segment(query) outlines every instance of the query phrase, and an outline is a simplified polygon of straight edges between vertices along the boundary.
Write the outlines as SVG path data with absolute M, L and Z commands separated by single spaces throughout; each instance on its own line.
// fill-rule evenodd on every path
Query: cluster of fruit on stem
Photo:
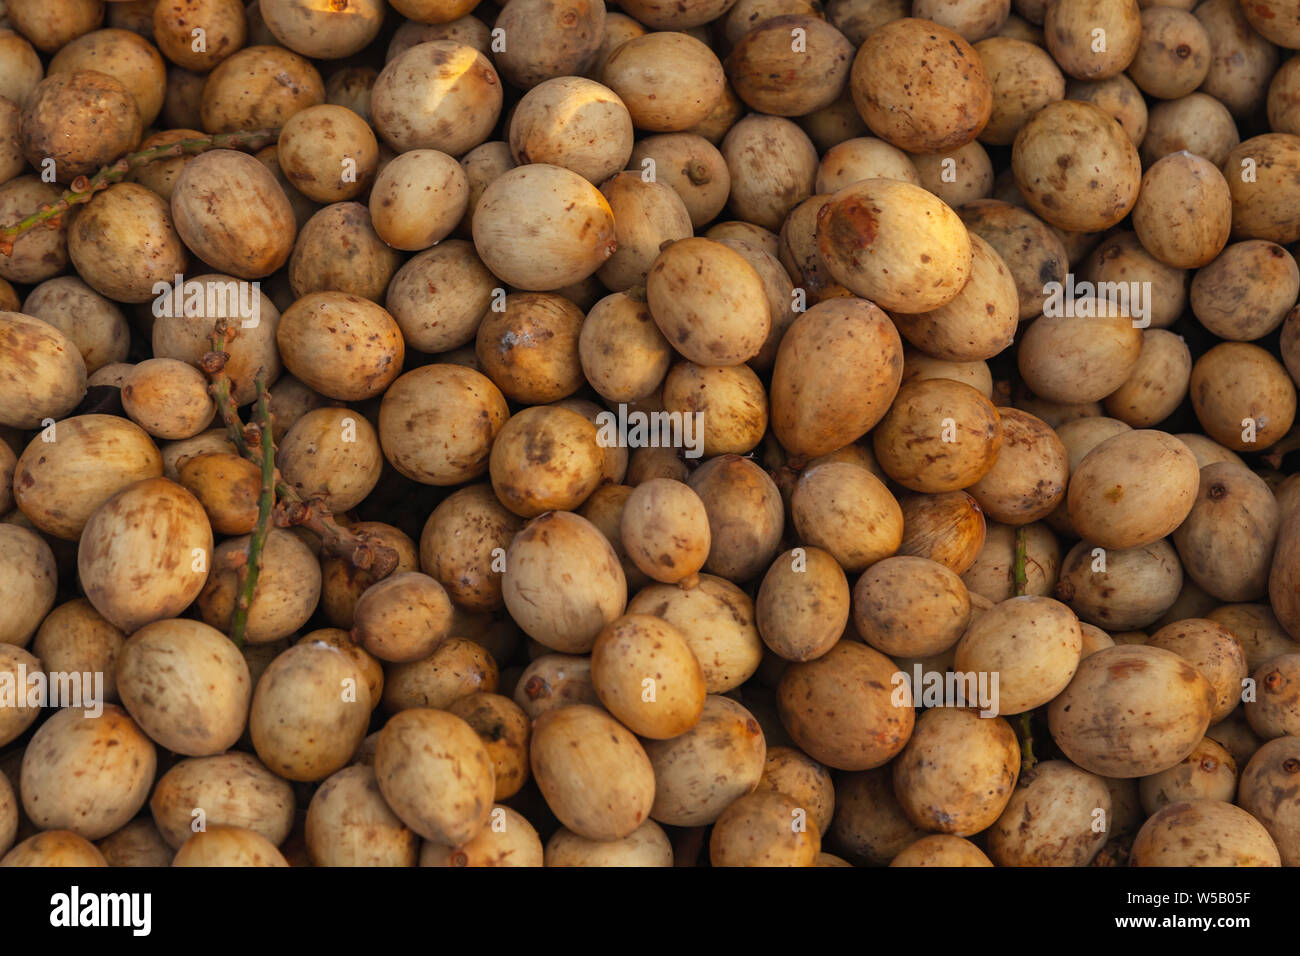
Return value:
M 319 499 L 304 499 L 277 473 L 269 395 L 264 372 L 260 371 L 256 378 L 257 399 L 254 408 L 254 422 L 245 425 L 240 418 L 225 367 L 228 356 L 223 348 L 237 332 L 224 320 L 218 320 L 211 335 L 211 349 L 199 364 L 211 383 L 209 388 L 228 434 L 239 454 L 260 467 L 262 481 L 257 520 L 246 552 L 235 552 L 241 581 L 228 635 L 237 646 L 241 646 L 260 571 L 263 551 L 272 522 L 278 527 L 302 526 L 318 535 L 325 550 L 370 573 L 378 581 L 394 571 L 398 558 L 396 551 L 363 533 L 354 532 L 340 525 Z
M 250 131 L 239 131 L 184 139 L 125 155 L 113 163 L 100 169 L 93 177 L 78 176 L 58 201 L 44 204 L 37 210 L 16 222 L 0 229 L 0 255 L 11 256 L 15 242 L 21 235 L 43 223 L 49 228 L 58 228 L 62 221 L 62 216 L 75 205 L 87 203 L 96 193 L 124 180 L 131 171 L 160 160 L 198 154 L 213 149 L 232 149 L 256 151 L 277 141 L 280 129 L 261 129 Z

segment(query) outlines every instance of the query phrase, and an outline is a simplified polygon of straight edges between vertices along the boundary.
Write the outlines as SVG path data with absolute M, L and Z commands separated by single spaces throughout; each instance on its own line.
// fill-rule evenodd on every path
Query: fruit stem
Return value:
M 123 156 L 113 163 L 102 168 L 92 177 L 79 176 L 56 202 L 43 204 L 38 210 L 0 230 L 0 254 L 11 257 L 15 241 L 23 234 L 44 222 L 56 228 L 60 223 L 62 215 L 76 205 L 87 203 L 96 193 L 122 181 L 133 170 L 159 160 L 197 154 L 213 149 L 234 149 L 256 151 L 277 141 L 280 129 L 261 129 L 250 131 L 237 131 L 186 139 L 153 147 Z
M 1021 752 L 1021 771 L 1022 775 L 1033 769 L 1037 762 L 1034 752 L 1032 726 L 1032 711 L 1026 711 L 1020 715 L 1017 730 Z
M 1277 441 L 1262 457 L 1265 462 L 1275 469 L 1281 469 L 1284 456 L 1300 448 L 1300 426 L 1295 426 L 1285 436 Z
M 254 412 L 258 428 L 255 433 L 257 437 L 256 451 L 259 455 L 262 481 L 258 509 L 257 523 L 250 537 L 247 549 L 247 559 L 241 568 L 238 595 L 230 627 L 230 637 L 235 646 L 242 648 L 252 602 L 255 596 L 264 547 L 268 536 L 275 502 L 276 474 L 272 421 L 264 372 L 260 371 L 256 379 L 257 399 Z
M 223 349 L 229 338 L 233 338 L 234 332 L 223 322 L 217 321 L 210 336 L 210 351 L 200 360 L 200 367 L 210 380 L 209 388 L 229 438 L 240 455 L 256 464 L 260 463 L 250 450 L 244 434 L 244 427 L 234 400 L 231 380 L 224 372 L 229 356 Z
M 692 184 L 698 186 L 709 183 L 712 179 L 712 175 L 708 165 L 701 161 L 693 159 L 686 164 L 683 171 Z
M 276 527 L 302 526 L 318 534 L 325 550 L 348 561 L 356 568 L 368 571 L 377 582 L 397 569 L 398 552 L 363 532 L 353 532 L 339 524 L 323 502 L 315 499 L 306 501 L 285 481 L 276 479 L 273 491 L 278 500 L 272 512 Z M 264 465 L 262 448 L 251 449 L 234 400 L 232 383 L 224 371 L 228 357 L 223 347 L 237 332 L 223 319 L 217 319 L 210 337 L 210 351 L 200 360 L 200 367 L 210 380 L 209 388 L 231 441 L 242 456 L 260 467 Z M 267 429 L 271 427 L 269 423 L 258 423 L 250 427 L 250 434 L 257 428 Z

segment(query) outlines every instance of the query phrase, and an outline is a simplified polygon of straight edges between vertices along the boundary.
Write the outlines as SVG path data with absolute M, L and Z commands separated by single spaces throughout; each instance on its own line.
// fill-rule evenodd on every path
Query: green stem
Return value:
M 240 455 L 256 464 L 260 463 L 257 455 L 250 449 L 244 433 L 244 424 L 240 418 L 233 394 L 233 383 L 224 371 L 230 355 L 223 350 L 230 332 L 226 320 L 218 319 L 209 337 L 210 350 L 200 361 L 200 368 L 210 379 L 209 391 L 212 395 L 219 415 L 227 430 L 228 437 Z
M 122 181 L 131 171 L 159 160 L 197 154 L 213 149 L 234 149 L 256 151 L 277 141 L 280 129 L 261 129 L 250 131 L 237 131 L 181 140 L 153 147 L 123 156 L 114 163 L 102 168 L 92 177 L 78 176 L 57 201 L 43 205 L 37 210 L 17 222 L 0 229 L 0 254 L 12 256 L 14 242 L 27 231 L 43 223 L 57 226 L 61 216 L 75 205 L 87 203 L 96 193 Z
M 1032 727 L 1032 712 L 1021 713 L 1017 731 L 1021 752 L 1021 773 L 1023 774 L 1033 769 L 1037 761 L 1034 753 Z
M 264 374 L 259 373 L 256 382 L 258 396 L 255 408 L 255 415 L 260 434 L 260 441 L 256 450 L 260 454 L 261 482 L 257 522 L 249 540 L 245 561 L 242 567 L 237 599 L 231 623 L 230 638 L 237 647 L 242 647 L 252 602 L 255 596 L 265 544 L 269 533 L 275 502 L 276 473 L 275 456 L 269 400 Z

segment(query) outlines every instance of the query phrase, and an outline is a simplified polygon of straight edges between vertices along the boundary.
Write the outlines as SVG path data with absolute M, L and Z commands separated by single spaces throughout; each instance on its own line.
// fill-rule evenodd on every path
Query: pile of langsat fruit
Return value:
M 1300 379 L 1300 0 L 712 0 L 253 0 L 7 0 L 0 38 L 0 834 L 0 865 L 756 866 L 1300 865 L 1300 487 L 1295 382 Z

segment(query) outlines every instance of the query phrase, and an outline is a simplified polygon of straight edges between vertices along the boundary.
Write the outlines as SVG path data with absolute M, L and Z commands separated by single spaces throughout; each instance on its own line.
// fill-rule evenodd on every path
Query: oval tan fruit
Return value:
M 530 778 L 529 745 L 532 730 L 530 718 L 519 705 L 507 698 L 490 692 L 479 692 L 454 700 L 446 710 L 463 720 L 479 735 L 487 750 L 494 769 L 494 799 L 499 801 L 515 795 Z
M 798 317 L 785 333 L 778 348 L 770 391 L 772 429 L 783 446 L 791 455 L 812 459 L 854 442 L 879 422 L 898 392 L 903 370 L 903 352 L 897 329 L 887 316 L 871 302 L 859 299 L 836 299 L 816 304 Z
M 1287 653 L 1271 659 L 1259 667 L 1252 676 L 1257 689 L 1257 699 L 1246 701 L 1244 709 L 1251 728 L 1261 739 L 1270 740 L 1285 736 L 1300 736 L 1300 653 Z
M 596 639 L 591 656 L 593 685 L 601 702 L 615 718 L 639 736 L 652 739 L 667 739 L 686 732 L 698 722 L 703 711 L 706 693 L 703 671 L 685 638 L 677 628 L 663 619 L 649 615 L 625 615 L 607 625 Z
M 444 711 L 413 707 L 392 717 L 380 733 L 375 753 L 374 771 L 384 800 L 407 827 L 428 840 L 457 847 L 467 842 L 486 826 L 493 804 L 494 780 L 492 762 L 480 738 L 464 720 Z
M 889 411 L 873 434 L 873 445 L 877 459 L 888 476 L 908 489 L 929 493 L 947 492 L 969 487 L 985 476 L 994 465 L 1002 445 L 1001 419 L 992 402 L 971 386 L 948 379 L 913 380 L 902 387 Z
M 1004 811 L 990 830 L 988 846 L 991 859 L 1001 866 L 1088 866 L 1111 835 L 1112 799 L 1104 779 L 1060 760 L 1051 760 L 1038 764 L 1022 776 Z M 1106 825 L 1100 828 L 1095 825 L 1100 818 Z
M 0 860 L 0 868 L 9 867 L 101 867 L 109 865 L 95 844 L 69 830 L 59 829 L 40 832 L 20 842 Z
M 652 32 L 628 40 L 610 53 L 598 78 L 624 101 L 636 127 L 645 131 L 666 132 L 686 130 L 707 118 L 717 104 L 726 85 L 726 76 L 717 55 L 696 37 L 676 32 Z
M 441 583 L 455 604 L 470 611 L 493 611 L 502 605 L 502 570 L 497 559 L 499 548 L 503 553 L 523 526 L 523 521 L 502 505 L 488 484 L 477 484 L 460 489 L 443 500 L 426 521 L 420 539 L 420 567 Z
M 1042 4 L 1044 41 L 1048 50 L 1066 74 L 1080 79 L 1095 80 L 1107 78 L 1120 73 L 1132 62 L 1139 49 L 1142 31 L 1139 0 L 1049 0 Z M 1095 30 L 1099 30 L 1106 41 L 1099 50 Z
M 469 841 L 459 846 L 452 846 L 436 842 L 425 842 L 420 850 L 419 865 L 423 867 L 539 867 L 543 865 L 544 852 L 540 837 L 527 818 L 509 807 L 494 805 L 491 814 L 493 824 L 482 829 Z
M 908 494 L 900 500 L 904 523 L 903 537 L 897 553 L 929 558 L 949 568 L 958 574 L 964 574 L 975 562 L 985 542 L 987 530 L 986 520 L 977 502 L 969 494 L 959 491 L 934 494 Z
M 598 707 L 576 705 L 546 712 L 535 722 L 531 748 L 531 768 L 548 806 L 568 829 L 589 839 L 619 840 L 633 833 L 649 816 L 655 797 L 655 775 L 645 751 L 631 732 Z
M 1274 131 L 1244 140 L 1230 151 L 1223 163 L 1222 169 L 1232 195 L 1232 237 L 1238 239 L 1260 239 L 1289 245 L 1300 237 L 1296 216 L 1300 201 L 1295 186 L 1296 171 L 1300 168 L 1300 136 Z M 1249 169 L 1254 175 L 1244 175 Z
M 755 607 L 747 593 L 731 582 L 714 575 L 702 574 L 696 588 L 684 589 L 670 585 L 652 584 L 644 588 L 628 601 L 627 614 L 654 614 L 673 624 L 681 631 L 701 665 L 709 694 L 720 694 L 738 687 L 752 676 L 761 662 L 763 645 L 755 621 Z
M 161 837 L 173 850 L 179 848 L 192 833 L 194 807 L 204 807 L 207 825 L 230 825 L 251 829 L 277 845 L 284 842 L 293 825 L 295 812 L 294 795 L 290 783 L 272 773 L 255 757 L 239 750 L 223 754 L 182 760 L 159 777 L 150 800 L 150 812 Z
M 864 467 L 845 461 L 830 461 L 807 469 L 800 477 L 791 496 L 790 508 L 795 528 L 804 543 L 827 551 L 847 572 L 858 572 L 895 553 L 901 541 L 904 527 L 902 510 L 884 482 Z
M 5 698 L 11 697 L 10 687 L 14 688 L 11 701 L 7 700 L 4 710 L 0 712 L 0 741 L 5 745 L 22 736 L 41 714 L 43 709 L 39 702 L 30 700 L 23 689 L 28 678 L 40 679 L 37 674 L 43 673 L 43 662 L 24 649 L 4 641 L 0 646 L 0 674 L 6 687 Z
M 263 550 L 264 564 L 259 575 L 257 590 L 248 608 L 245 637 L 250 644 L 268 643 L 288 636 L 307 623 L 318 603 L 321 591 L 321 574 L 319 561 L 309 546 L 289 530 L 272 527 L 267 534 Z M 219 629 L 229 629 L 238 599 L 241 561 L 249 545 L 249 535 L 224 540 L 212 553 L 211 572 L 198 600 L 199 610 L 205 622 Z
M 86 673 L 103 675 L 102 699 L 108 702 L 119 703 L 116 676 L 122 647 L 125 642 L 125 635 L 101 616 L 83 597 L 57 605 L 45 618 L 32 641 L 31 651 L 39 660 L 39 666 L 48 673 Z M 29 672 L 35 668 L 36 662 L 28 661 Z M 20 716 L 26 708 L 16 708 Z M 6 735 L 0 731 L 0 739 Z
M 921 658 L 944 652 L 956 644 L 971 621 L 971 604 L 967 588 L 952 570 L 926 558 L 911 556 L 895 556 L 879 561 L 867 569 L 853 587 L 853 612 L 855 629 L 865 642 L 883 653 L 896 657 Z
M 639 484 L 625 501 L 620 527 L 622 544 L 628 556 L 643 573 L 655 580 L 692 586 L 698 579 L 697 573 L 703 566 L 709 552 L 711 542 L 706 509 L 699 496 L 684 483 L 665 478 L 654 478 Z
M 797 818 L 800 808 L 792 797 L 779 792 L 763 791 L 744 796 L 732 803 L 716 822 L 710 836 L 710 862 L 713 867 L 770 867 L 774 866 L 805 867 L 815 865 L 820 844 L 820 835 L 815 826 L 794 827 L 790 821 Z
M 945 834 L 933 834 L 922 838 L 911 844 L 889 862 L 890 867 L 990 867 L 994 865 L 980 849 L 964 838 Z
M 1015 408 L 999 408 L 998 413 L 1002 428 L 1003 442 L 992 468 L 977 482 L 969 488 L 969 493 L 978 503 L 989 519 L 1018 526 L 1046 518 L 1065 499 L 1069 477 L 1068 453 L 1056 432 L 1038 417 Z
M 399 326 L 386 310 L 365 298 L 347 293 L 327 291 L 307 294 L 296 300 L 283 314 L 276 333 L 276 339 L 285 367 L 298 379 L 317 392 L 342 401 L 354 401 L 378 396 L 400 375 L 405 349 Z
M 277 445 L 277 462 L 286 480 L 303 499 L 320 498 L 333 515 L 349 511 L 361 503 L 375 487 L 382 471 L 383 457 L 377 433 L 367 419 L 344 408 L 319 408 L 307 412 L 295 421 Z
M 414 149 L 435 149 L 458 157 L 488 139 L 499 118 L 502 104 L 502 83 L 489 58 L 473 47 L 449 38 L 439 38 L 411 47 L 389 61 L 376 79 L 371 95 L 371 111 L 376 134 L 398 154 Z
M 1049 702 L 1066 688 L 1078 667 L 1082 646 L 1082 635 L 1077 617 L 1062 603 L 1048 597 L 1022 596 L 1001 603 L 979 615 L 957 644 L 954 665 L 957 672 L 997 675 L 998 712 L 1004 714 L 1024 713 Z
M 833 817 L 835 798 L 833 780 L 830 771 L 794 747 L 774 746 L 767 749 L 764 773 L 757 790 L 774 790 L 792 797 L 805 812 L 808 821 L 816 825 L 819 834 L 825 834 Z
M 671 739 L 646 742 L 645 749 L 653 768 L 655 787 L 651 816 L 660 823 L 676 826 L 702 826 L 716 821 L 729 804 L 756 789 L 763 773 L 766 743 L 761 727 L 750 711 L 730 698 L 711 695 L 706 699 L 701 719 L 690 731 Z
M 1249 761 L 1242 774 L 1237 799 L 1240 806 L 1264 825 L 1277 846 L 1284 865 L 1294 866 L 1300 857 L 1300 800 L 1290 789 L 1300 772 L 1300 741 L 1293 737 L 1282 737 L 1264 744 Z M 1279 800 L 1279 795 L 1290 793 L 1288 797 Z
M 911 313 L 929 312 L 956 299 L 972 274 L 972 248 L 966 227 L 952 209 L 923 188 L 895 180 L 873 179 L 850 185 L 833 194 L 817 214 L 817 239 L 819 254 L 833 278 L 854 293 L 888 310 Z
M 746 581 L 762 572 L 779 548 L 784 518 L 780 493 L 771 477 L 751 459 L 727 454 L 710 460 L 690 474 L 687 482 L 705 504 L 709 522 L 711 546 L 705 569 L 714 574 L 738 582 Z
M 369 688 L 359 667 L 347 655 L 321 641 L 292 646 L 275 658 L 257 682 L 248 721 L 251 740 L 259 758 L 277 775 L 295 781 L 315 781 L 324 779 L 348 763 L 365 735 L 371 712 Z
M 728 75 L 739 97 L 751 108 L 762 113 L 781 116 L 802 116 L 833 103 L 848 83 L 854 47 L 836 28 L 820 17 L 801 15 L 774 16 L 757 24 L 742 36 L 726 62 Z M 792 37 L 802 37 L 802 44 L 792 43 Z
M 261 472 L 259 467 L 240 455 L 226 452 L 211 452 L 187 457 L 177 470 L 180 484 L 200 501 L 215 532 L 224 535 L 241 535 L 251 533 L 257 524 L 259 499 L 261 492 Z
M 562 653 L 588 653 L 602 628 L 623 613 L 627 598 L 625 573 L 611 544 L 593 524 L 578 515 L 565 512 L 549 512 L 533 520 L 514 539 L 508 551 L 502 586 L 506 608 L 522 629 L 539 642 Z
M 1131 851 L 1130 865 L 1173 867 L 1206 866 L 1215 867 L 1238 866 L 1277 867 L 1282 865 L 1278 849 L 1264 826 L 1246 811 L 1229 803 L 1213 800 L 1194 800 L 1165 807 L 1150 817 L 1138 832 Z
M 179 619 L 153 622 L 133 634 L 120 651 L 116 684 L 124 706 L 151 738 L 170 751 L 188 756 L 205 756 L 224 752 L 237 742 L 244 729 L 252 692 L 247 663 L 232 642 L 218 630 L 196 621 Z
M 1015 278 L 998 251 L 986 240 L 973 232 L 968 235 L 972 253 L 970 278 L 951 301 L 933 310 L 916 314 L 897 313 L 894 317 L 900 331 L 912 345 L 934 358 L 963 362 L 989 359 L 1006 349 L 1012 342 L 1018 323 L 1020 304 Z
M 37 730 L 23 752 L 20 788 L 25 814 L 36 827 L 46 830 L 67 829 L 88 839 L 98 839 L 118 830 L 132 819 L 146 801 L 156 770 L 156 752 L 153 744 L 121 707 L 106 704 L 98 716 L 79 707 L 66 707 L 56 712 Z
M 1143 810 L 1151 815 L 1169 805 L 1195 799 L 1206 799 L 1232 801 L 1237 791 L 1237 767 L 1230 751 L 1207 735 L 1182 762 L 1166 771 L 1139 780 L 1139 794 Z
M 581 281 L 596 272 L 617 248 L 613 216 L 608 202 L 595 186 L 574 171 L 545 163 L 536 163 L 508 170 L 487 186 L 473 211 L 473 239 L 479 255 L 492 273 L 511 285 L 529 291 L 553 290 Z
M 212 556 L 213 537 L 210 525 L 200 503 L 181 486 L 162 478 L 149 478 L 126 487 L 104 502 L 87 521 L 78 546 L 78 573 L 87 597 L 105 618 L 128 634 L 152 621 L 178 616 L 203 590 Z
M 444 587 L 432 577 L 414 571 L 391 575 L 368 588 L 359 598 L 354 611 L 353 639 L 379 660 L 397 663 L 417 661 L 430 656 L 451 633 L 453 617 L 452 603 Z
M 651 315 L 668 342 L 689 360 L 705 366 L 724 366 L 740 364 L 757 355 L 765 342 L 772 319 L 762 279 L 740 253 L 716 241 L 697 237 L 673 242 L 658 255 L 646 278 L 646 296 Z
M 1070 684 L 1050 705 L 1049 724 L 1053 738 L 1071 761 L 1086 770 L 1109 777 L 1139 777 L 1161 772 L 1181 761 L 1205 735 L 1215 703 L 1213 689 L 1192 664 L 1169 650 L 1141 645 L 1106 647 L 1083 660 Z M 1140 711 L 1131 706 L 1134 700 L 1144 701 Z
M 652 820 L 646 820 L 636 831 L 620 840 L 598 841 L 582 837 L 565 828 L 559 829 L 545 845 L 545 865 L 549 867 L 671 867 L 673 863 L 672 845 L 661 827 Z
M 1138 151 L 1119 123 L 1102 109 L 1090 103 L 1064 99 L 1043 107 L 1019 130 L 1012 148 L 1012 167 L 1016 182 L 1032 210 L 1052 225 L 1071 232 L 1096 232 L 1115 226 L 1129 213 L 1138 199 L 1142 173 Z
M 844 571 L 831 554 L 819 548 L 811 547 L 787 552 L 777 557 L 763 578 L 756 601 L 756 621 L 766 646 L 783 659 L 797 662 L 814 659 L 829 651 L 841 637 L 848 622 L 850 610 L 850 591 Z
M 123 407 L 127 415 L 156 439 L 181 440 L 194 437 L 209 427 L 216 412 L 216 406 L 208 391 L 207 381 L 197 369 L 177 359 L 155 358 L 138 363 L 125 375 L 120 395 Z
M 1215 346 L 1198 358 L 1193 366 L 1189 390 L 1194 411 L 1206 434 L 1230 450 L 1238 452 L 1264 451 L 1289 430 L 1295 419 L 1297 402 L 1294 384 L 1285 369 L 1270 352 L 1254 344 L 1239 342 L 1226 342 Z
M 529 518 L 551 511 L 569 511 L 580 506 L 602 481 L 605 459 L 599 430 L 579 413 L 563 407 L 541 405 L 522 409 L 505 423 L 493 442 L 490 454 L 489 468 L 493 489 L 506 507 L 519 516 Z
M 601 397 L 609 401 L 629 401 L 644 398 L 654 392 L 664 380 L 672 360 L 672 350 L 654 322 L 646 303 L 623 292 L 616 292 L 600 300 L 589 310 L 581 328 L 578 345 L 583 374 L 590 385 Z
M 912 822 L 904 812 L 894 792 L 892 767 L 886 766 L 873 770 L 836 775 L 836 811 L 827 834 L 827 843 L 855 864 L 883 866 L 910 845 L 927 834 Z
M 493 442 L 510 415 L 505 397 L 491 380 L 474 369 L 452 364 L 432 364 L 415 369 L 397 378 L 384 394 L 379 413 L 379 438 L 386 458 L 402 475 L 426 485 L 455 485 L 479 476 L 488 470 Z
M 75 345 L 51 324 L 16 312 L 0 312 L 0 426 L 24 429 L 38 429 L 46 418 L 62 419 L 80 403 L 86 391 L 86 366 Z
M 1090 541 L 1080 541 L 1053 570 L 1059 570 L 1059 582 L 1047 591 L 1067 603 L 1080 619 L 1114 632 L 1131 631 L 1152 624 L 1174 605 L 1185 582 L 1176 552 L 1167 539 L 1159 539 L 1148 544 L 1128 549 L 1100 549 Z
M 886 23 L 869 33 L 859 49 L 852 67 L 850 86 L 855 106 L 873 132 L 900 148 L 916 153 L 933 153 L 957 147 L 975 139 L 989 121 L 993 104 L 993 91 L 979 54 L 961 35 L 930 20 L 903 17 Z
M 1143 176 L 1141 190 L 1133 210 L 1133 227 L 1143 246 L 1156 258 L 1165 264 L 1180 268 L 1198 268 L 1211 262 L 1227 244 L 1231 228 L 1232 203 L 1228 184 L 1219 169 L 1207 159 L 1183 151 L 1166 156 L 1151 166 Z
M 193 833 L 177 852 L 171 865 L 176 867 L 288 867 L 288 862 L 276 847 L 256 831 L 227 826 L 213 826 L 205 830 Z
M 1149 544 L 1168 535 L 1185 520 L 1196 499 L 1200 473 L 1190 449 L 1167 433 L 1151 430 L 1131 430 L 1107 439 L 1088 453 L 1070 478 L 1067 501 L 1072 525 L 1082 537 L 1106 548 L 1126 549 Z
M 419 837 L 404 825 L 388 806 L 379 789 L 374 769 L 363 766 L 349 766 L 339 771 L 323 782 L 312 797 L 307 811 L 304 836 L 311 861 L 315 866 L 413 866 L 418 856 Z
M 518 677 L 513 700 L 522 708 L 529 719 L 534 720 L 546 711 L 576 704 L 589 704 L 599 706 L 600 702 L 592 685 L 590 656 L 545 653 L 535 658 Z
M 903 749 L 913 731 L 914 715 L 911 691 L 890 659 L 865 645 L 842 641 L 819 659 L 789 666 L 781 679 L 777 694 L 781 721 L 802 750 L 823 764 L 841 770 L 864 770 L 882 765 Z
M 1128 380 L 1139 360 L 1143 344 L 1143 333 L 1125 311 L 1095 297 L 1085 297 L 1074 301 L 1074 314 L 1052 307 L 1051 313 L 1034 320 L 1021 335 L 1017 364 L 1026 385 L 1038 397 L 1047 401 L 1068 404 L 1098 401 L 1115 392 Z
M 1217 462 L 1202 467 L 1196 498 L 1187 517 L 1172 534 L 1186 574 L 1204 590 L 1221 601 L 1240 602 L 1259 599 L 1266 594 L 1270 568 L 1281 519 L 1278 501 L 1263 479 L 1244 466 L 1231 462 Z
M 582 309 L 564 296 L 548 293 L 515 293 L 485 315 L 477 332 L 475 352 L 479 367 L 513 401 L 523 404 L 544 404 L 568 397 L 583 384 L 578 342 L 580 328 L 584 318 Z
M 1020 767 L 1020 748 L 1011 726 L 1002 717 L 982 717 L 977 710 L 954 707 L 936 707 L 923 712 L 905 749 L 893 765 L 894 791 L 905 814 L 915 825 L 931 831 L 966 836 L 985 830 L 996 821 L 1010 801 Z
M 268 275 L 288 261 L 297 229 L 289 202 L 273 175 L 255 158 L 232 150 L 211 150 L 189 161 L 178 176 L 171 197 L 172 220 L 184 244 L 214 270 L 247 279 L 257 279 Z
M 18 458 L 13 475 L 14 501 L 37 528 L 56 537 L 71 540 L 78 538 L 91 515 L 108 498 L 133 482 L 162 476 L 162 457 L 150 437 L 136 424 L 117 416 L 95 414 L 73 417 L 59 422 L 54 443 L 35 439 Z

